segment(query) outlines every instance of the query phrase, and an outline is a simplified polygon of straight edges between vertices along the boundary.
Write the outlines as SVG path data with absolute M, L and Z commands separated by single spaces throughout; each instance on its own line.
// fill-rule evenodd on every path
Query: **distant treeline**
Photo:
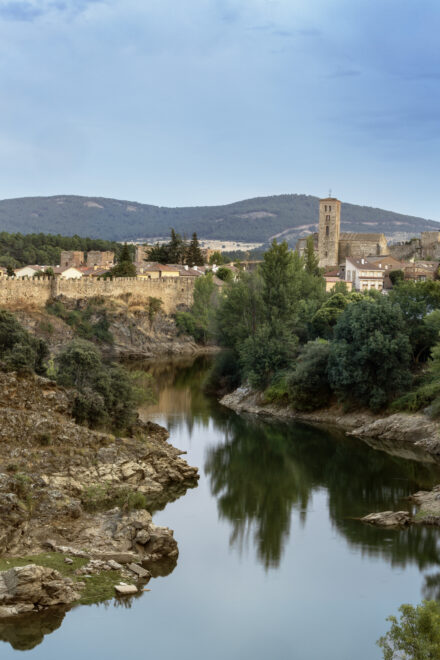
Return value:
M 35 264 L 56 266 L 60 264 L 60 251 L 69 250 L 86 252 L 91 250 L 114 251 L 118 257 L 122 244 L 116 242 L 98 239 L 84 238 L 77 235 L 70 237 L 40 233 L 27 234 L 0 232 L 0 265 L 5 267 L 9 266 L 18 267 L 29 264 Z

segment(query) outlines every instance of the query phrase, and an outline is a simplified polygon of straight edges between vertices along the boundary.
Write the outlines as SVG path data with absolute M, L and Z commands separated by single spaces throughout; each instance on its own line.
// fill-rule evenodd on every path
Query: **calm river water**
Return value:
M 178 564 L 171 574 L 150 580 L 151 591 L 134 600 L 128 608 L 111 604 L 76 608 L 67 613 L 12 625 L 0 624 L 0 659 L 18 658 L 21 647 L 32 660 L 54 660 L 150 658 L 157 660 L 374 660 L 382 657 L 374 641 L 389 628 L 385 618 L 405 602 L 417 603 L 424 597 L 440 597 L 440 539 L 438 530 L 414 527 L 403 531 L 386 531 L 364 526 L 353 518 L 374 511 L 406 508 L 405 497 L 413 491 L 440 483 L 440 472 L 437 466 L 392 456 L 359 441 L 298 424 L 270 422 L 238 416 L 202 394 L 201 386 L 208 360 L 200 359 L 193 362 L 152 366 L 158 387 L 158 404 L 141 409 L 142 415 L 168 427 L 173 445 L 187 451 L 189 464 L 200 467 L 200 485 L 155 514 L 155 522 L 172 527 L 180 549 Z

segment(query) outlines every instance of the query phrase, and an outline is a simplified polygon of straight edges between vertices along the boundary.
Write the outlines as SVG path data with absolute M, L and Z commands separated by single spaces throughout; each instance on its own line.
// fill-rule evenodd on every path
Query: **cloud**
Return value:
M 32 3 L 24 1 L 20 2 L 11 1 L 13 2 L 4 2 L 0 4 L 0 19 L 2 18 L 6 20 L 17 21 L 32 21 L 45 13 L 43 9 L 39 8 Z
M 94 4 L 104 3 L 106 0 L 69 0 L 69 2 L 61 0 L 21 0 L 17 2 L 8 0 L 0 0 L 0 20 L 23 22 L 32 22 L 46 15 L 53 14 L 63 15 L 64 14 L 74 15 L 86 11 L 88 7 Z

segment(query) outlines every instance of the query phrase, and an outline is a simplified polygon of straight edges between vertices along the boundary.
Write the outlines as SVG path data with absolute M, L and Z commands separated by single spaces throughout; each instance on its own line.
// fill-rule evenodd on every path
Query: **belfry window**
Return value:
M 326 215 L 326 222 L 329 222 L 330 220 L 330 215 Z
M 329 234 L 329 227 L 327 224 L 326 229 L 326 235 L 328 238 Z

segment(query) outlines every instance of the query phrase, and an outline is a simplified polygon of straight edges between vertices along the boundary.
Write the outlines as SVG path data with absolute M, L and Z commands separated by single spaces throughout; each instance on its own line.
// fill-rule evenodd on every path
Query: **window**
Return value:
M 327 257 L 328 256 L 328 252 L 326 251 L 325 250 L 324 256 Z
M 327 224 L 326 229 L 326 235 L 328 238 L 329 234 L 329 227 Z
M 330 220 L 330 215 L 326 215 L 326 222 L 329 222 Z
M 325 205 L 325 212 L 327 212 L 327 205 Z
M 329 211 L 331 211 L 331 206 L 329 206 Z

